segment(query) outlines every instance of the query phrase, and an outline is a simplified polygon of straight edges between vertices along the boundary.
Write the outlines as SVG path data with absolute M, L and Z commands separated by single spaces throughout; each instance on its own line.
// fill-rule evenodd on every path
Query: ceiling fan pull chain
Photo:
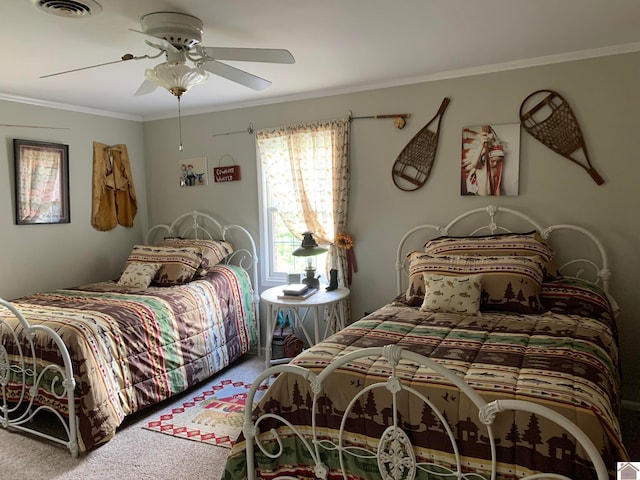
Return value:
M 179 131 L 179 151 L 183 151 L 182 135 L 181 120 L 181 112 L 180 101 L 180 97 L 177 97 L 178 103 L 178 111 Z

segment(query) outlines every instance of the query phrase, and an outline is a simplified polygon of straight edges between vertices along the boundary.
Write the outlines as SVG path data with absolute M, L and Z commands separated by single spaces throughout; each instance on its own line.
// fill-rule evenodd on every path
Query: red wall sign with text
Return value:
M 232 165 L 230 166 L 214 167 L 214 182 L 224 182 L 239 181 L 241 177 L 240 169 L 240 165 Z

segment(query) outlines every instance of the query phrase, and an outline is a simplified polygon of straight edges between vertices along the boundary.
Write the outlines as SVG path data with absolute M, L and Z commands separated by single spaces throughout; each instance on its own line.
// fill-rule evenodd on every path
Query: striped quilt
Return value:
M 454 371 L 488 402 L 503 398 L 526 400 L 540 403 L 561 413 L 583 430 L 599 449 L 612 473 L 617 462 L 626 459 L 618 418 L 620 382 L 615 324 L 608 316 L 594 318 L 555 313 L 523 315 L 500 312 L 483 312 L 481 316 L 421 311 L 398 302 L 392 302 L 304 352 L 291 362 L 318 372 L 337 357 L 361 348 L 395 344 L 430 358 Z M 501 414 L 493 428 L 498 460 L 498 478 L 513 479 L 538 471 L 562 473 L 572 478 L 593 478 L 583 451 L 556 426 L 533 414 Z M 431 370 L 403 360 L 398 367 L 398 374 L 407 384 L 424 394 L 444 414 L 457 439 L 465 471 L 477 472 L 488 478 L 490 453 L 485 429 L 467 398 Z M 392 370 L 382 358 L 366 357 L 336 371 L 322 389 L 316 423 L 323 435 L 335 441 L 343 413 L 356 393 L 371 384 L 385 379 Z M 416 396 L 399 400 L 399 422 L 415 447 L 419 461 L 430 461 L 455 469 L 451 445 L 441 422 L 427 411 Z M 278 413 L 303 432 L 309 432 L 311 391 L 307 383 L 295 374 L 281 374 L 264 396 L 254 413 Z M 347 438 L 352 446 L 372 448 L 391 422 L 388 392 L 375 392 L 352 409 L 346 422 Z M 301 442 L 274 421 L 266 421 L 259 426 L 262 433 L 280 427 L 284 455 L 275 462 L 259 451 L 256 456 L 259 478 L 273 478 L 278 475 L 290 475 L 296 478 L 313 478 L 313 465 Z M 348 478 L 355 480 L 379 478 L 374 460 L 354 458 L 347 466 Z M 244 465 L 244 442 L 237 442 L 227 464 L 224 480 L 242 478 Z M 330 470 L 328 478 L 341 478 L 336 450 L 321 449 L 321 458 Z M 427 478 L 425 472 L 419 472 L 417 478 Z
M 120 287 L 113 280 L 74 288 L 40 293 L 17 299 L 12 302 L 31 325 L 42 324 L 49 326 L 61 336 L 70 353 L 76 382 L 76 411 L 79 418 L 78 433 L 81 452 L 110 439 L 126 416 L 170 397 L 202 381 L 228 365 L 250 349 L 256 341 L 255 321 L 252 288 L 246 272 L 237 266 L 217 265 L 203 278 L 184 285 L 141 289 Z M 36 338 L 41 365 L 59 360 L 57 349 L 45 338 Z M 44 392 L 40 392 L 39 403 L 52 405 L 68 417 L 68 410 L 64 401 L 54 400 Z M 15 349 L 4 334 L 1 343 L 15 360 Z M 8 397 L 14 400 L 19 393 L 17 386 L 9 384 Z M 0 314 L 8 322 L 18 323 L 1 307 Z

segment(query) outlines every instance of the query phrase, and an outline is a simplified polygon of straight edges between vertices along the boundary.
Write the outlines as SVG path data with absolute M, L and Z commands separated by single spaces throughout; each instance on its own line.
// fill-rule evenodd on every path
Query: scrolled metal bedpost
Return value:
M 10 356 L 4 346 L 0 346 L 0 390 L 2 417 L 0 425 L 5 428 L 14 428 L 66 446 L 74 458 L 78 456 L 79 450 L 74 391 L 76 385 L 70 356 L 67 348 L 59 335 L 49 327 L 41 325 L 30 325 L 19 310 L 12 304 L 0 298 L 0 305 L 10 311 L 19 321 L 23 329 L 25 338 L 28 342 L 31 361 L 28 360 L 18 339 L 15 330 L 0 318 L 0 327 L 4 326 L 15 339 L 18 359 L 12 367 Z M 43 332 L 53 340 L 58 348 L 63 362 L 63 366 L 49 365 L 38 372 L 33 337 L 37 331 Z M 43 406 L 34 406 L 34 401 L 39 389 L 43 384 L 43 373 L 49 370 L 53 371 L 54 375 L 49 385 L 45 385 L 53 396 L 59 399 L 66 396 L 68 408 L 68 419 L 64 419 L 62 415 L 51 407 Z M 67 435 L 67 441 L 41 432 L 25 426 L 41 410 L 52 412 L 61 423 Z M 21 393 L 16 405 L 10 407 L 7 398 L 8 393 L 6 389 L 12 372 L 22 378 Z M 11 412 L 18 412 L 21 407 L 26 402 L 26 409 L 15 418 L 10 418 Z M 59 381 L 62 388 L 62 393 L 55 392 Z M 28 398 L 25 398 L 25 392 L 28 392 Z
M 246 270 L 250 272 L 252 287 L 253 285 L 253 300 L 256 322 L 257 346 L 258 355 L 260 355 L 261 343 L 260 312 L 260 300 L 258 284 L 258 258 L 256 245 L 253 237 L 247 229 L 237 224 L 232 224 L 226 225 L 222 228 L 222 235 L 223 239 L 227 238 L 227 232 L 231 230 L 238 230 L 244 235 L 249 242 L 250 246 L 250 249 L 243 249 L 250 254 L 251 265 L 245 267 L 242 262 L 240 259 L 240 265 Z
M 578 427 L 566 418 L 553 410 L 547 407 L 527 401 L 506 399 L 502 400 L 495 400 L 484 406 L 480 411 L 480 417 L 484 424 L 491 424 L 497 415 L 502 412 L 508 410 L 522 411 L 535 414 L 545 418 L 555 423 L 572 435 L 575 439 L 584 449 L 592 463 L 597 475 L 598 480 L 609 480 L 609 475 L 607 469 L 598 450 L 588 436 Z

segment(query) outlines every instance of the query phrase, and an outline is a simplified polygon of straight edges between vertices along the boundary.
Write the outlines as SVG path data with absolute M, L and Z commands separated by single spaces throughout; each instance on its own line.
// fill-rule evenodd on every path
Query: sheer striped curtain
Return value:
M 343 118 L 260 130 L 256 132 L 257 144 L 271 194 L 284 221 L 291 232 L 301 239 L 304 232 L 311 230 L 319 244 L 329 245 L 330 267 L 338 270 L 339 284 L 347 287 L 351 278 L 347 258 L 347 250 L 336 245 L 336 235 L 346 233 L 350 187 L 349 143 L 350 129 L 350 118 Z

